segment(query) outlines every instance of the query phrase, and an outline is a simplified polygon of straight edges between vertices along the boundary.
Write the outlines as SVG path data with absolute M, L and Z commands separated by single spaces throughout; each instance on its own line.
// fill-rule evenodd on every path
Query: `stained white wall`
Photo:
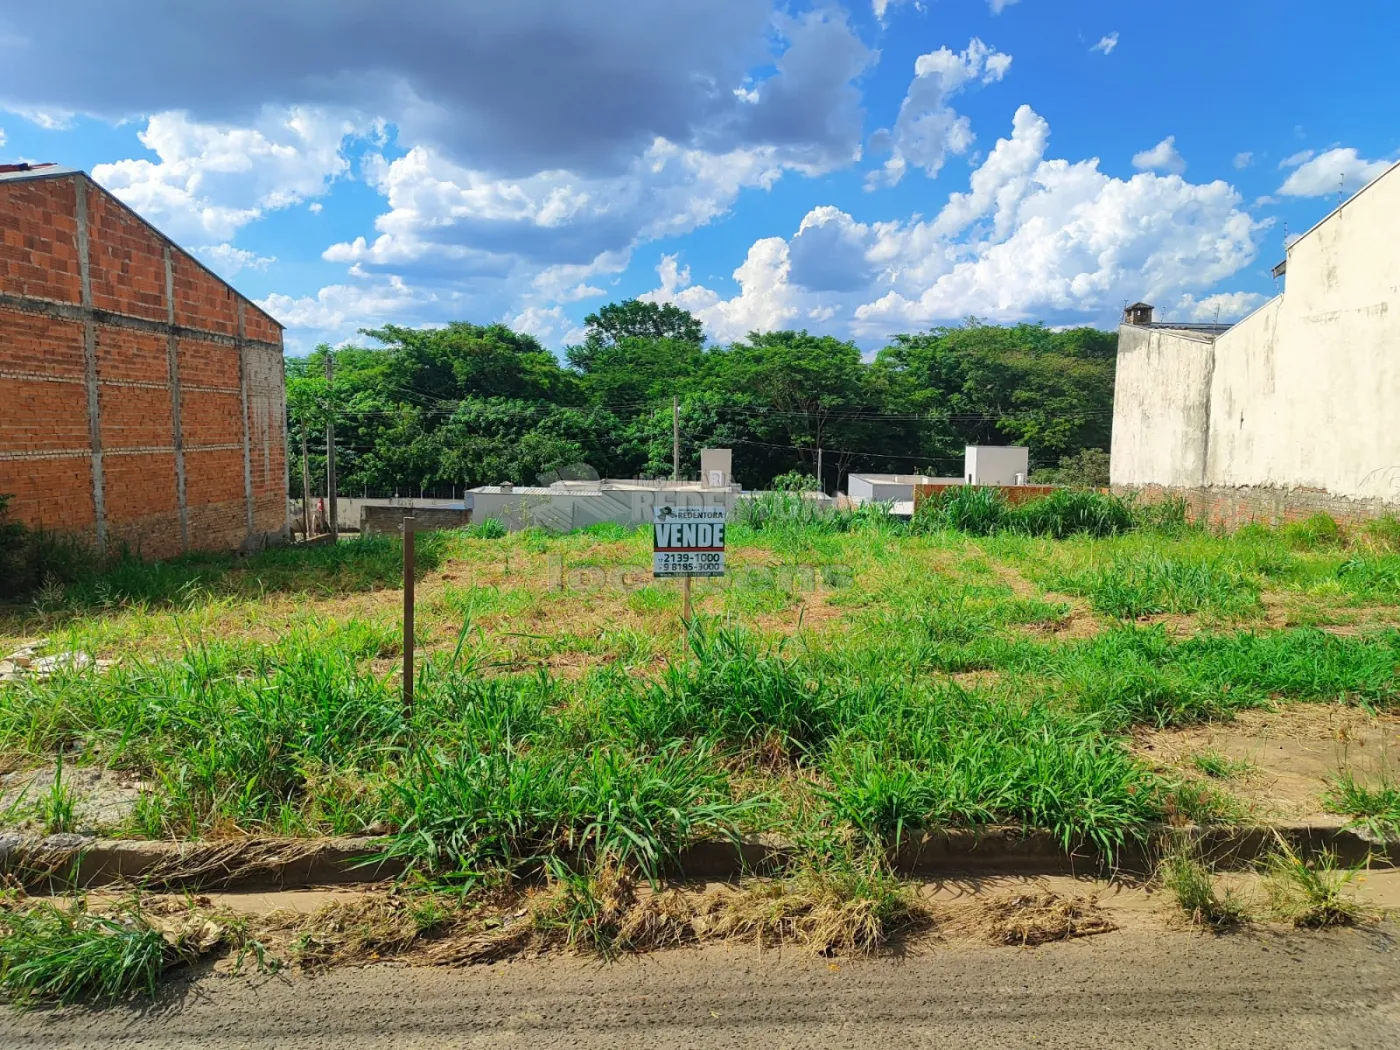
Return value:
M 1132 485 L 1155 484 L 1177 487 L 1204 485 L 1214 351 L 1209 337 L 1126 325 L 1120 327 L 1111 444 L 1110 472 L 1112 484 Z
M 1111 472 L 1114 484 L 1245 486 L 1318 489 L 1343 498 L 1400 500 L 1400 170 L 1397 166 L 1374 182 L 1288 248 L 1285 292 L 1208 345 L 1182 334 L 1124 326 L 1120 331 Z

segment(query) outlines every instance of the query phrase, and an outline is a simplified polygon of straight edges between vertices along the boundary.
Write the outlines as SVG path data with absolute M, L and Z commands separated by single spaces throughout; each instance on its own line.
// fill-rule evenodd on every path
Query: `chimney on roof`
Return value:
M 1123 323 L 1133 325 L 1148 325 L 1152 323 L 1154 307 L 1149 304 L 1139 302 L 1125 308 L 1123 316 Z

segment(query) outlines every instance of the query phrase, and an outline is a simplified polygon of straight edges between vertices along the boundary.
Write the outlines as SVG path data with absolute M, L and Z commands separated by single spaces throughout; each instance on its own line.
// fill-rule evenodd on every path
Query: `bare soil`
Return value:
M 1141 730 L 1134 735 L 1134 750 L 1153 764 L 1200 777 L 1191 756 L 1212 751 L 1232 760 L 1249 762 L 1251 768 L 1243 774 L 1211 781 L 1240 801 L 1251 819 L 1263 821 L 1304 821 L 1316 823 L 1342 823 L 1347 818 L 1326 812 L 1321 801 L 1330 781 L 1347 769 L 1361 782 L 1400 778 L 1400 713 L 1372 714 L 1358 708 L 1305 703 L 1286 705 L 1274 710 L 1244 710 L 1232 722 L 1169 730 Z
M 1392 928 L 1315 933 L 1250 932 L 1225 936 L 1134 930 L 1023 949 L 970 942 L 915 948 L 900 956 L 845 963 L 740 946 L 676 950 L 608 964 L 567 955 L 455 970 L 382 966 L 340 969 L 321 976 L 236 977 L 199 971 L 171 986 L 153 1006 L 41 1011 L 4 1017 L 0 1048 L 243 1048 L 444 1048 L 473 1046 L 631 1048 L 852 1047 L 1051 1047 L 1257 1048 L 1394 1047 L 1400 1039 L 1400 958 Z

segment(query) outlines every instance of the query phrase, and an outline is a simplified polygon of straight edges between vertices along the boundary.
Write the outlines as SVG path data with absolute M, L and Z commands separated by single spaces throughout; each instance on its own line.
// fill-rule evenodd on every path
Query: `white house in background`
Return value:
M 1024 485 L 1029 471 L 1029 451 L 1023 447 L 967 446 L 965 450 L 965 474 L 957 477 L 936 477 L 921 475 L 854 473 L 847 478 L 847 497 L 855 505 L 867 502 L 893 502 L 898 515 L 906 502 L 912 509 L 915 487 L 925 485 Z
M 965 452 L 964 480 L 967 485 L 1014 486 L 1026 484 L 1029 473 L 1029 451 L 1027 447 L 1004 446 L 967 446 Z
M 1293 517 L 1324 511 L 1340 517 L 1361 517 L 1400 510 L 1400 164 L 1390 168 L 1287 247 L 1285 261 L 1274 269 L 1275 278 L 1286 276 L 1287 288 L 1233 327 L 1155 322 L 1145 303 L 1129 309 L 1119 330 L 1110 473 L 1113 486 L 1175 491 L 1187 497 L 1197 511 L 1222 522 Z
M 853 473 L 847 477 L 847 496 L 854 503 L 894 501 L 912 501 L 915 487 L 921 485 L 957 485 L 965 483 L 963 477 L 934 477 L 919 475 Z

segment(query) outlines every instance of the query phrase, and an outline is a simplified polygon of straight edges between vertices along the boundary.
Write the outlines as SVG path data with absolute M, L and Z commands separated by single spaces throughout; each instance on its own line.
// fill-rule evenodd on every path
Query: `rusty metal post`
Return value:
M 414 531 L 415 518 L 411 516 L 405 516 L 402 524 L 404 589 L 403 594 L 403 701 L 406 714 L 411 712 L 413 701 L 414 671 L 414 588 L 415 566 Z

